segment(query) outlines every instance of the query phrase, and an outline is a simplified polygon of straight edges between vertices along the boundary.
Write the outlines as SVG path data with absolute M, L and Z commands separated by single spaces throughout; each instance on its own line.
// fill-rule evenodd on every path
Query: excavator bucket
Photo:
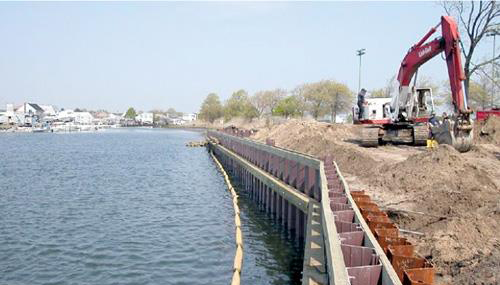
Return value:
M 441 125 L 437 126 L 432 126 L 431 131 L 434 138 L 439 144 L 446 144 L 451 145 L 460 152 L 466 152 L 470 150 L 472 146 L 473 142 L 473 134 L 472 127 L 471 123 L 465 124 L 461 121 L 457 120 L 455 121 L 445 120 Z
M 440 144 L 444 144 L 453 145 L 453 141 L 452 139 L 451 132 L 452 128 L 450 122 L 447 120 L 442 123 L 442 124 L 435 126 L 431 126 L 431 129 L 432 135 L 436 141 Z

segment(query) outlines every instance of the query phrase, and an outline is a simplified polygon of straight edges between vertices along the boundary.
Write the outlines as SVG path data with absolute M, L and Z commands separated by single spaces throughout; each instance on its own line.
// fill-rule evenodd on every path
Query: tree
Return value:
M 328 97 L 327 99 L 328 94 L 326 88 L 326 81 L 319 81 L 321 82 L 303 84 L 303 85 L 298 87 L 298 92 L 302 93 L 308 109 L 311 113 L 314 118 L 318 120 L 318 117 L 322 116 L 328 112 L 328 108 L 327 103 Z
M 353 93 L 345 84 L 337 82 L 333 80 L 324 80 L 317 82 L 303 85 L 299 87 L 299 92 L 303 93 L 305 101 L 308 103 L 309 110 L 315 119 L 330 112 L 332 117 L 332 121 L 335 122 L 337 114 L 350 110 L 353 100 Z
M 439 106 L 446 104 L 451 104 L 451 96 L 449 91 L 448 93 L 449 87 L 449 80 L 441 84 L 437 82 L 428 76 L 421 76 L 417 78 L 417 82 L 416 87 L 419 88 L 429 88 L 432 90 L 434 105 Z M 448 87 L 445 85 L 448 84 Z
M 490 95 L 487 91 L 488 84 L 486 79 L 483 76 L 480 82 L 471 81 L 470 83 L 469 90 L 469 106 L 473 108 L 474 109 L 486 109 L 489 105 L 491 101 L 489 100 L 491 99 Z
M 489 32 L 498 32 L 498 25 L 496 22 L 500 17 L 500 6 L 494 1 L 471 1 L 467 3 L 462 1 L 447 2 L 442 2 L 442 6 L 447 14 L 457 19 L 459 25 L 462 30 L 462 35 L 460 42 L 462 52 L 465 58 L 464 67 L 465 78 L 464 82 L 465 92 L 469 97 L 469 87 L 472 75 L 478 71 L 482 67 L 491 63 L 496 64 L 500 58 L 500 54 L 494 58 L 489 60 L 484 60 L 474 63 L 475 60 L 474 55 L 481 41 Z
M 373 90 L 370 93 L 372 98 L 384 98 L 389 97 L 385 89 L 386 88 L 381 88 Z
M 354 98 L 354 94 L 349 88 L 346 84 L 341 83 L 333 81 L 328 81 L 327 86 L 327 101 L 331 111 L 332 123 L 335 123 L 336 121 L 337 114 L 342 113 L 348 112 L 352 107 Z
M 395 93 L 397 84 L 396 81 L 396 77 L 395 75 L 388 80 L 386 86 L 383 88 L 375 89 L 370 92 L 372 98 L 388 98 L 392 97 L 393 93 Z
M 132 107 L 130 107 L 127 111 L 125 115 L 125 118 L 134 119 L 137 115 L 137 114 L 134 108 Z
M 284 98 L 279 101 L 273 111 L 273 115 L 283 116 L 287 118 L 295 116 L 302 115 L 303 111 L 301 107 L 302 103 L 299 97 L 294 95 L 292 95 Z
M 223 108 L 219 98 L 217 94 L 213 93 L 211 93 L 207 95 L 207 96 L 203 103 L 202 103 L 200 111 L 199 116 L 202 120 L 208 121 L 212 123 L 223 115 Z
M 176 111 L 173 107 L 167 109 L 166 114 L 170 117 L 178 117 L 183 115 L 183 113 L 181 112 Z
M 238 90 L 232 94 L 230 98 L 225 102 L 224 111 L 224 116 L 226 120 L 230 120 L 231 118 L 238 117 L 243 117 L 249 119 L 253 118 L 258 116 L 258 111 L 251 103 L 247 93 L 245 90 Z
M 250 99 L 253 105 L 256 109 L 258 113 L 259 117 L 265 114 L 273 114 L 274 110 L 279 102 L 286 96 L 286 90 L 280 89 L 273 89 L 275 90 L 260 91 L 255 93 Z

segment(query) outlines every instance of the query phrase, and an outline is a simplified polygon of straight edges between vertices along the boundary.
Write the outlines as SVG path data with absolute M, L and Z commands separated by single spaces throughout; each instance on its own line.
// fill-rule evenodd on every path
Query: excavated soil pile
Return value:
M 479 265 L 489 258 L 498 263 L 500 258 L 497 254 L 500 247 L 498 229 L 500 218 L 500 193 L 491 169 L 486 169 L 480 165 L 469 162 L 467 158 L 448 145 L 441 145 L 438 150 L 411 155 L 407 160 L 394 164 L 383 165 L 379 170 L 380 176 L 374 177 L 368 184 L 368 188 L 376 188 L 389 193 L 384 200 L 400 209 L 406 209 L 424 214 L 397 216 L 400 226 L 425 233 L 417 241 L 420 254 L 429 258 L 437 265 L 444 276 L 449 275 L 448 280 L 454 283 L 468 284 L 481 280 L 488 284 L 493 284 L 488 281 L 483 274 L 474 274 L 479 270 L 483 269 Z
M 365 154 L 357 145 L 343 142 L 344 140 L 349 141 L 354 140 L 358 134 L 358 129 L 350 125 L 340 124 L 331 124 L 312 121 L 289 120 L 286 123 L 267 128 L 260 129 L 252 138 L 263 142 L 268 138 L 274 139 L 277 146 L 290 149 L 318 157 L 333 153 L 338 164 L 345 170 L 351 172 L 371 172 L 377 163 L 373 158 Z
M 277 146 L 284 147 L 319 157 L 332 153 L 352 189 L 365 189 L 382 206 L 386 208 L 400 228 L 419 232 L 423 235 L 407 235 L 409 239 L 418 245 L 418 253 L 435 263 L 438 273 L 438 284 L 500 284 L 500 192 L 500 147 L 492 143 L 475 145 L 470 152 L 463 154 L 446 145 L 440 145 L 438 149 L 430 151 L 424 147 L 394 146 L 387 146 L 376 148 L 363 148 L 353 143 L 358 135 L 358 127 L 344 124 L 330 124 L 307 121 L 290 120 L 282 124 L 259 128 L 253 139 L 264 141 L 268 138 L 274 139 Z M 493 134 L 498 135 L 498 121 L 490 119 L 485 126 L 493 130 Z
M 496 116 L 490 116 L 484 123 L 480 124 L 479 132 L 479 136 L 478 139 L 480 143 L 491 143 L 500 146 L 500 117 Z

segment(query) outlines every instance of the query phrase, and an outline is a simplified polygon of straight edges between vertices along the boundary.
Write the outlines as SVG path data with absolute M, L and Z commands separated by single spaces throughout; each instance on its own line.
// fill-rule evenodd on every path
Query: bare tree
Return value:
M 276 89 L 272 90 L 261 91 L 257 92 L 250 98 L 253 105 L 258 112 L 259 117 L 267 113 L 272 114 L 274 110 L 278 104 L 287 94 L 286 90 L 282 89 Z
M 471 107 L 475 109 L 480 109 L 485 110 L 489 104 L 490 102 L 490 97 L 487 91 L 488 89 L 488 85 L 483 78 L 481 81 L 477 82 L 471 81 L 470 84 L 470 97 L 469 99 Z
M 396 75 L 394 75 L 388 80 L 387 81 L 386 86 L 383 88 L 375 89 L 370 91 L 372 99 L 373 98 L 390 98 L 397 88 L 396 87 Z
M 495 1 L 472 1 L 468 2 L 458 1 L 448 2 L 441 2 L 441 5 L 448 15 L 455 17 L 459 21 L 459 25 L 462 30 L 462 35 L 466 35 L 461 38 L 460 43 L 463 54 L 465 58 L 464 69 L 465 76 L 464 85 L 467 96 L 469 95 L 469 87 L 472 75 L 478 71 L 482 67 L 489 64 L 498 62 L 500 58 L 500 54 L 492 59 L 474 63 L 474 53 L 482 39 L 490 32 L 498 29 L 498 20 L 500 17 L 500 5 Z

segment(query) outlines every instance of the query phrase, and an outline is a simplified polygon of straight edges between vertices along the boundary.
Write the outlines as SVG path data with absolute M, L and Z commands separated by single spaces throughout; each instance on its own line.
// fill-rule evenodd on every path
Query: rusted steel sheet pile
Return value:
M 365 237 L 365 233 L 360 224 L 355 223 L 355 212 L 350 204 L 346 193 L 336 169 L 332 157 L 328 156 L 323 158 L 325 167 L 325 173 L 328 184 L 328 192 L 330 203 L 330 207 L 335 218 L 335 225 L 341 240 L 341 248 L 351 284 L 354 285 L 378 285 L 381 278 L 382 265 L 378 256 L 374 248 L 367 246 L 364 241 Z
M 414 246 L 405 238 L 399 236 L 399 229 L 391 220 L 385 212 L 381 211 L 377 205 L 371 201 L 370 197 L 362 191 L 350 191 L 355 202 L 361 211 L 363 217 L 368 224 L 393 266 L 399 278 L 403 283 L 403 285 L 425 285 L 434 283 L 434 269 L 432 265 L 422 257 L 417 255 L 414 250 Z

